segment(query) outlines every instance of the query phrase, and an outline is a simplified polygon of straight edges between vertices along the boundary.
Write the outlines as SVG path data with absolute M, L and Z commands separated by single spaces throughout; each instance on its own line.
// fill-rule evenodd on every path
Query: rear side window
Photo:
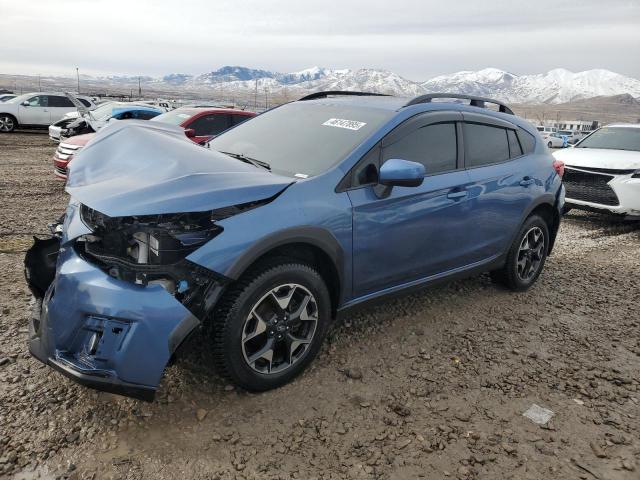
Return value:
M 196 136 L 205 136 L 218 135 L 230 127 L 230 116 L 226 114 L 213 114 L 211 115 L 207 115 L 194 121 L 187 127 L 195 130 Z
M 135 118 L 143 120 L 148 120 L 157 116 L 158 116 L 158 112 L 152 111 L 139 111 L 137 112 L 136 113 Z
M 507 132 L 510 154 L 510 158 L 515 158 L 521 156 L 523 153 L 515 131 L 508 129 Z
M 522 129 L 518 129 L 517 134 L 521 144 L 524 154 L 528 154 L 533 152 L 535 148 L 535 138 L 531 134 L 526 131 Z
M 251 118 L 251 116 L 245 115 L 231 115 L 232 125 L 233 126 L 237 125 Z
M 72 102 L 67 97 L 57 96 L 49 96 L 48 105 L 50 107 L 75 108 Z
M 382 156 L 383 161 L 394 158 L 407 160 L 422 163 L 425 167 L 427 175 L 453 170 L 456 168 L 457 158 L 457 139 L 455 122 L 429 125 L 419 128 L 392 144 L 384 148 Z
M 89 107 L 91 106 L 91 104 L 88 100 L 81 98 L 79 99 L 78 99 L 84 106 Z
M 506 161 L 510 158 L 508 141 L 506 129 L 487 125 L 470 123 L 464 123 L 465 165 L 468 168 Z

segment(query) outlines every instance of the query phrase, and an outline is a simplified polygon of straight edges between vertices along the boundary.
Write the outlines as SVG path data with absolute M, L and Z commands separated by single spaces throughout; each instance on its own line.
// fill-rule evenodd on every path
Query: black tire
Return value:
M 9 114 L 0 114 L 0 133 L 9 133 L 13 132 L 18 125 L 17 119 Z
M 330 322 L 331 314 L 330 294 L 322 278 L 316 270 L 309 265 L 293 262 L 288 262 L 255 269 L 247 273 L 227 291 L 214 311 L 213 324 L 213 349 L 216 368 L 221 375 L 243 388 L 252 391 L 263 391 L 279 387 L 287 383 L 303 371 L 319 352 Z M 297 291 L 291 294 L 291 298 L 300 292 L 304 295 L 310 294 L 309 307 L 305 306 L 305 312 L 312 307 L 316 317 L 315 326 L 307 344 L 294 361 L 291 351 L 287 362 L 280 353 L 294 349 L 287 344 L 283 347 L 273 348 L 271 353 L 272 359 L 260 365 L 262 371 L 256 370 L 263 357 L 251 363 L 247 345 L 250 341 L 244 339 L 248 327 L 255 319 L 249 319 L 254 309 L 263 308 L 260 302 L 273 303 L 274 311 L 278 309 L 277 305 L 271 301 L 274 289 L 293 284 L 297 285 Z M 254 337 L 255 341 L 264 341 L 285 342 L 290 340 L 288 332 L 282 332 L 287 338 L 277 341 L 274 336 L 280 335 L 278 328 L 283 328 L 284 320 L 278 325 L 273 324 L 278 314 L 264 315 L 266 330 Z M 282 371 L 269 371 L 275 364 L 279 357 L 282 361 Z M 280 311 L 288 319 L 287 308 L 291 307 L 291 303 Z M 250 337 L 258 330 L 257 325 L 251 333 Z M 296 307 L 300 307 L 302 300 Z
M 550 140 L 547 144 L 548 148 L 552 148 L 552 143 Z
M 521 227 L 514 241 L 509 250 L 505 264 L 502 268 L 491 272 L 491 277 L 495 283 L 499 283 L 514 291 L 524 291 L 530 288 L 534 284 L 541 273 L 544 267 L 549 247 L 549 231 L 547 223 L 539 216 L 534 214 L 528 217 Z M 539 253 L 532 254 L 528 265 L 526 256 L 530 254 L 523 252 L 521 256 L 521 248 L 525 239 L 525 235 L 535 236 L 538 231 L 543 234 L 542 243 L 539 249 Z M 533 268 L 534 262 L 538 262 L 535 267 L 534 272 L 527 268 L 527 273 L 532 275 L 527 275 L 521 274 L 522 264 L 519 264 L 519 260 L 524 261 L 525 267 L 529 265 Z M 539 260 L 533 260 L 540 256 Z

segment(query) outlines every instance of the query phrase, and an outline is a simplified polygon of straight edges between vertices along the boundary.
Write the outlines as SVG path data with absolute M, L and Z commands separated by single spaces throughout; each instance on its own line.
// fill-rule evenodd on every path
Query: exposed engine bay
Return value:
M 123 217 L 109 217 L 82 204 L 80 212 L 83 222 L 92 229 L 92 233 L 79 237 L 75 242 L 74 248 L 80 256 L 101 268 L 112 277 L 143 286 L 160 285 L 188 308 L 200 319 L 209 311 L 210 304 L 207 299 L 216 297 L 225 281 L 224 277 L 187 260 L 189 254 L 220 233 L 222 229 L 214 223 L 217 218 L 212 212 L 203 212 Z

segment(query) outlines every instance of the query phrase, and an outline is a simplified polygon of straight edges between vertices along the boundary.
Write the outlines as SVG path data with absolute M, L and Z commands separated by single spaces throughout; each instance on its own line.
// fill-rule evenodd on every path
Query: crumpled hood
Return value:
M 92 141 L 78 153 L 70 164 L 66 190 L 71 196 L 80 202 L 108 216 L 124 216 L 204 211 L 267 199 L 279 193 L 292 183 L 292 178 L 277 175 L 197 145 L 186 137 L 183 128 L 155 122 L 129 120 L 109 125 L 96 134 Z
M 591 168 L 616 169 L 623 170 L 640 169 L 640 152 L 622 150 L 604 149 L 578 148 L 568 148 L 552 153 L 555 158 L 562 161 L 568 166 Z

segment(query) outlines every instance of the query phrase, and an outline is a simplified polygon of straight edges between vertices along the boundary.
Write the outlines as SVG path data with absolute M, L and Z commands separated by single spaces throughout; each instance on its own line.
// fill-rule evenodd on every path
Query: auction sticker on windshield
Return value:
M 335 127 L 347 129 L 352 130 L 358 130 L 367 124 L 366 123 L 352 120 L 343 119 L 335 118 L 331 118 L 321 125 Z

